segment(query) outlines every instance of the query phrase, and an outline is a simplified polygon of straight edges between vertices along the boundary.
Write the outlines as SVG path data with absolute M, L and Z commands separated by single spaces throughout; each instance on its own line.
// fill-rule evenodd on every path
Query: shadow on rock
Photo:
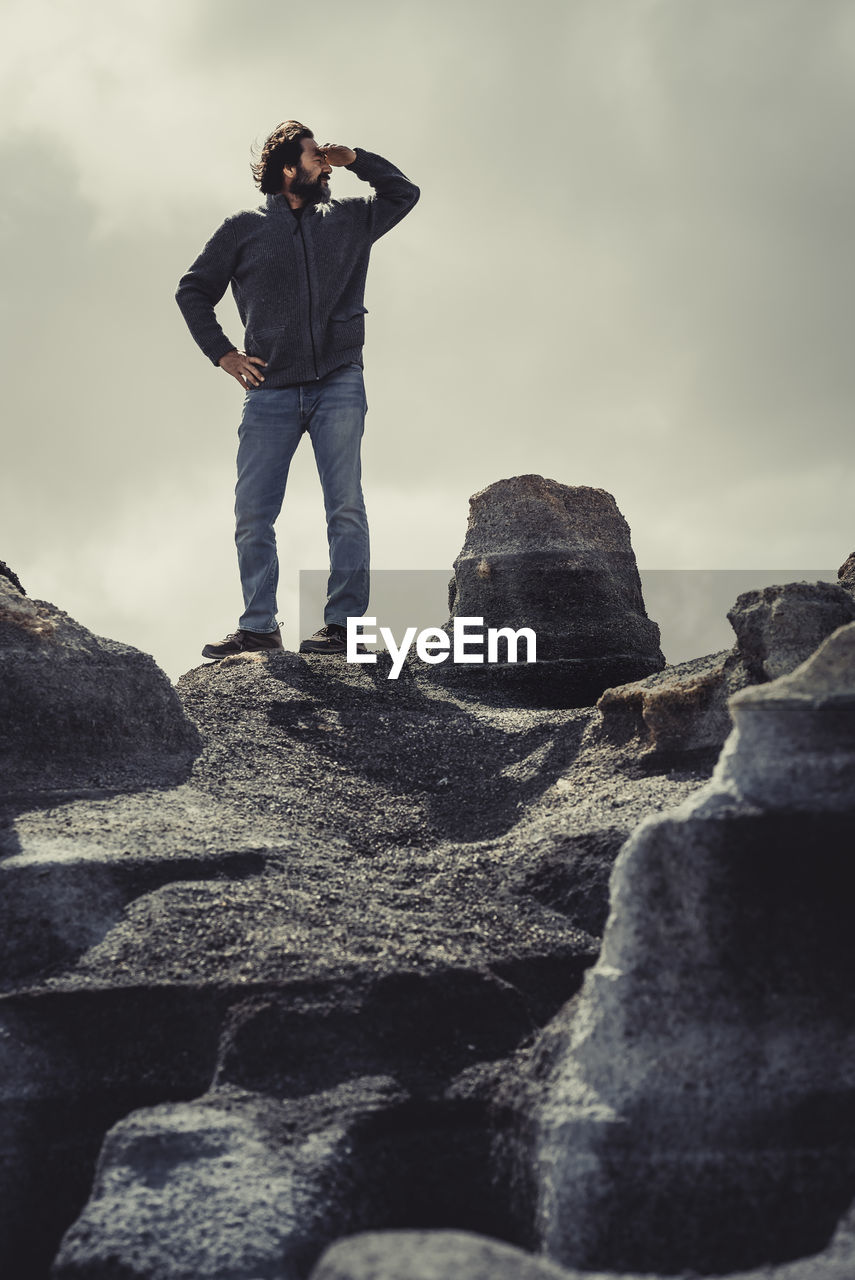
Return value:
M 470 714 L 457 700 L 426 692 L 410 679 L 388 680 L 388 655 L 367 671 L 331 657 L 305 658 L 287 653 L 235 659 L 188 673 L 178 685 L 188 709 L 203 728 L 216 725 L 220 743 L 200 764 L 197 780 L 215 784 L 219 791 L 233 787 L 286 813 L 299 806 L 300 814 L 314 816 L 317 826 L 347 837 L 354 847 L 368 851 L 403 843 L 423 847 L 445 837 L 470 842 L 503 834 L 518 820 L 521 809 L 549 788 L 576 758 L 585 722 L 584 713 L 559 712 L 545 721 L 542 713 L 520 728 L 520 714 L 505 726 L 500 710 Z

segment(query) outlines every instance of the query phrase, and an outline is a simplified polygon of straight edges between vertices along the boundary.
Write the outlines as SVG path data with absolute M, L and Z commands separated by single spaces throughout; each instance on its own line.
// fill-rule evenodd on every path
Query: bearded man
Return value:
M 258 207 L 227 217 L 180 282 L 175 296 L 192 335 L 204 354 L 239 383 L 245 393 L 239 436 L 235 497 L 236 541 L 244 604 L 237 631 L 201 650 L 204 657 L 218 659 L 241 652 L 283 648 L 276 613 L 278 562 L 274 525 L 282 505 L 290 463 L 304 431 L 310 437 L 322 486 L 330 555 L 330 572 L 323 628 L 300 645 L 300 652 L 345 653 L 347 617 L 366 614 L 369 588 L 369 533 L 361 485 L 360 447 L 367 407 L 363 382 L 364 290 L 371 245 L 406 215 L 418 200 L 419 190 L 398 169 L 378 155 L 338 144 L 317 145 L 311 130 L 297 121 L 285 121 L 268 137 L 252 173 L 267 201 Z M 245 331 L 243 350 L 236 348 L 217 321 L 215 309 L 230 284 Z M 373 187 L 372 197 L 331 199 L 331 170 L 343 166 Z

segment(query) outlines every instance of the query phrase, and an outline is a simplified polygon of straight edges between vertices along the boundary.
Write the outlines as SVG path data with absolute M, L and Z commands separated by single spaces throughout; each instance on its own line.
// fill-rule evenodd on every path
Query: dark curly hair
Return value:
M 315 137 L 312 130 L 298 121 L 289 120 L 282 123 L 269 135 L 264 144 L 259 159 L 250 163 L 255 182 L 264 194 L 276 194 L 282 190 L 284 166 L 299 165 L 302 149 L 302 139 Z

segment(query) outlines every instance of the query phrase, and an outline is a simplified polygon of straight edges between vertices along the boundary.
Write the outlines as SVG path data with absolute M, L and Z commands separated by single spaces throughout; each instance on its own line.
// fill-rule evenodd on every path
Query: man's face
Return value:
M 323 203 L 329 199 L 329 175 L 332 169 L 318 148 L 315 139 L 305 137 L 301 142 L 302 152 L 296 172 L 290 183 L 289 189 L 292 195 L 299 196 L 308 204 Z

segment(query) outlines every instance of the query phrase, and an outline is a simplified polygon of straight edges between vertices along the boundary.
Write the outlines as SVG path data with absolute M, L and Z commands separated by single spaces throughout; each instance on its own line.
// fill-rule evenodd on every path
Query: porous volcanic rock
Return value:
M 838 570 L 838 576 L 839 584 L 847 590 L 851 592 L 855 592 L 855 552 L 853 552 L 847 558 Z
M 380 1233 L 365 1233 L 345 1239 L 328 1249 L 312 1272 L 309 1280 L 460 1280 L 578 1280 L 578 1273 L 572 1273 L 543 1258 L 538 1258 L 515 1247 L 470 1232 L 448 1231 L 388 1231 Z
M 449 680 L 487 692 L 494 688 L 550 705 L 590 705 L 606 687 L 642 677 L 663 667 L 658 626 L 647 617 L 628 526 L 610 493 L 584 486 L 570 487 L 534 474 L 499 481 L 471 497 L 468 527 L 463 548 L 454 563 L 454 575 L 449 594 L 450 617 L 446 630 L 460 617 L 483 618 L 484 628 L 531 628 L 537 636 L 537 664 L 524 663 L 525 645 L 521 642 L 517 663 L 508 663 L 503 640 L 500 644 L 497 664 L 465 665 L 448 661 L 425 669 L 436 679 Z
M 0 1235 L 18 1280 L 42 1280 L 67 1230 L 62 1266 L 87 1278 L 130 1268 L 152 1280 L 183 1274 L 162 1260 L 174 1256 L 196 1278 L 265 1243 L 271 1275 L 282 1256 L 306 1258 L 341 1235 L 370 1228 L 451 1226 L 502 1236 L 513 1216 L 491 1170 L 491 1102 L 496 1076 L 577 989 L 598 951 L 609 871 L 621 844 L 638 820 L 693 793 L 709 773 L 696 767 L 657 773 L 588 737 L 594 710 L 488 707 L 443 687 L 387 678 L 387 659 L 368 669 L 328 655 L 248 654 L 191 671 L 178 684 L 185 706 L 203 734 L 204 747 L 187 782 L 164 789 L 46 802 L 23 797 L 0 814 L 0 892 L 4 987 L 0 1002 Z M 239 1161 L 233 1214 L 225 1212 L 217 1178 L 232 1158 Z M 200 1255 L 193 1261 L 190 1241 L 165 1249 L 192 1219 Z M 285 1214 L 288 1179 L 300 1208 L 296 1218 Z M 275 1196 L 264 1199 L 263 1179 L 276 1169 Z M 318 1134 L 318 1165 L 300 1147 Z M 248 1235 L 238 1206 L 245 1203 L 255 1230 Z
M 661 1280 L 649 1272 L 596 1272 L 564 1268 L 546 1258 L 470 1232 L 436 1230 L 432 1231 L 392 1231 L 365 1233 L 341 1240 L 327 1250 L 309 1276 L 309 1280 Z M 855 1241 L 850 1223 L 851 1213 L 823 1252 L 788 1264 L 731 1273 L 727 1280 L 850 1280 L 855 1272 Z M 682 1273 L 686 1280 L 695 1280 L 697 1272 Z
M 767 808 L 811 811 L 816 810 L 849 812 L 855 809 L 855 622 L 837 629 L 808 660 L 790 674 L 768 684 L 745 688 L 733 697 L 730 706 L 736 729 L 723 750 L 714 776 L 719 785 L 732 789 L 744 802 Z
M 6 573 L 0 576 L 0 771 L 6 793 L 36 793 L 127 788 L 173 782 L 187 776 L 201 745 L 198 732 L 187 717 L 172 685 L 150 656 L 124 644 L 96 636 L 49 603 L 27 598 Z
M 736 649 L 751 684 L 773 680 L 792 671 L 809 657 L 835 629 L 855 619 L 855 599 L 841 586 L 824 582 L 796 582 L 778 586 L 766 587 L 741 594 L 727 615 L 736 633 Z
M 23 595 L 27 595 L 17 575 L 5 561 L 0 561 L 0 577 L 4 577 Z
M 730 706 L 736 723 L 710 784 L 671 813 L 647 819 L 626 843 L 613 869 L 610 915 L 598 964 L 587 976 L 582 993 L 547 1029 L 534 1077 L 537 1239 L 556 1260 L 587 1269 L 722 1272 L 821 1253 L 855 1195 L 855 936 L 851 923 L 851 861 L 855 832 L 855 623 L 836 631 L 806 663 L 786 678 L 735 694 Z
M 633 741 L 645 756 L 672 757 L 679 754 L 719 750 L 733 727 L 727 700 L 745 686 L 766 682 L 790 672 L 807 659 L 836 628 L 855 619 L 855 599 L 841 587 L 823 582 L 803 582 L 763 588 L 741 594 L 727 615 L 737 636 L 733 649 L 671 666 L 642 680 L 606 690 L 597 702 L 603 739 L 621 745 Z
M 0 1259 L 15 1280 L 67 1279 L 303 1280 L 330 1242 L 352 1233 L 320 1261 L 317 1280 L 547 1279 L 582 1280 L 582 1274 L 513 1247 L 571 1242 L 571 1252 L 628 1260 L 632 1280 L 656 1257 L 667 1272 L 805 1255 L 731 1280 L 850 1280 L 855 1271 L 852 1226 L 840 1216 L 853 1194 L 855 1107 L 848 861 L 853 832 L 846 787 L 852 764 L 851 626 L 789 680 L 766 684 L 734 701 L 737 730 L 708 790 L 708 760 L 639 761 L 636 744 L 603 741 L 594 709 L 524 708 L 425 679 L 410 666 L 390 682 L 386 657 L 369 670 L 324 655 L 248 654 L 187 673 L 178 691 L 205 745 L 186 782 L 141 786 L 145 765 L 125 778 L 135 789 L 56 795 L 22 789 L 0 807 Z M 607 876 L 625 837 L 646 818 L 621 855 L 604 961 L 583 993 L 608 908 Z M 16 594 L 17 627 L 38 636 L 47 608 Z
M 135 1112 L 111 1130 L 103 1146 L 91 1198 L 83 1214 L 66 1235 L 51 1271 L 52 1280 L 112 1280 L 120 1258 L 124 1274 L 144 1275 L 152 1280 L 221 1280 L 225 1277 L 304 1277 L 317 1254 L 317 1241 L 351 1220 L 351 1209 L 366 1192 L 355 1187 L 354 1150 L 374 1112 L 391 1106 L 399 1091 L 393 1081 L 375 1080 L 346 1086 L 308 1104 L 222 1087 L 193 1102 L 167 1104 Z
M 732 728 L 727 698 L 748 682 L 747 673 L 730 651 L 726 650 L 671 666 L 644 679 L 606 690 L 595 704 L 602 717 L 600 731 L 604 740 L 619 746 L 634 741 L 643 755 L 664 756 L 719 750 Z

